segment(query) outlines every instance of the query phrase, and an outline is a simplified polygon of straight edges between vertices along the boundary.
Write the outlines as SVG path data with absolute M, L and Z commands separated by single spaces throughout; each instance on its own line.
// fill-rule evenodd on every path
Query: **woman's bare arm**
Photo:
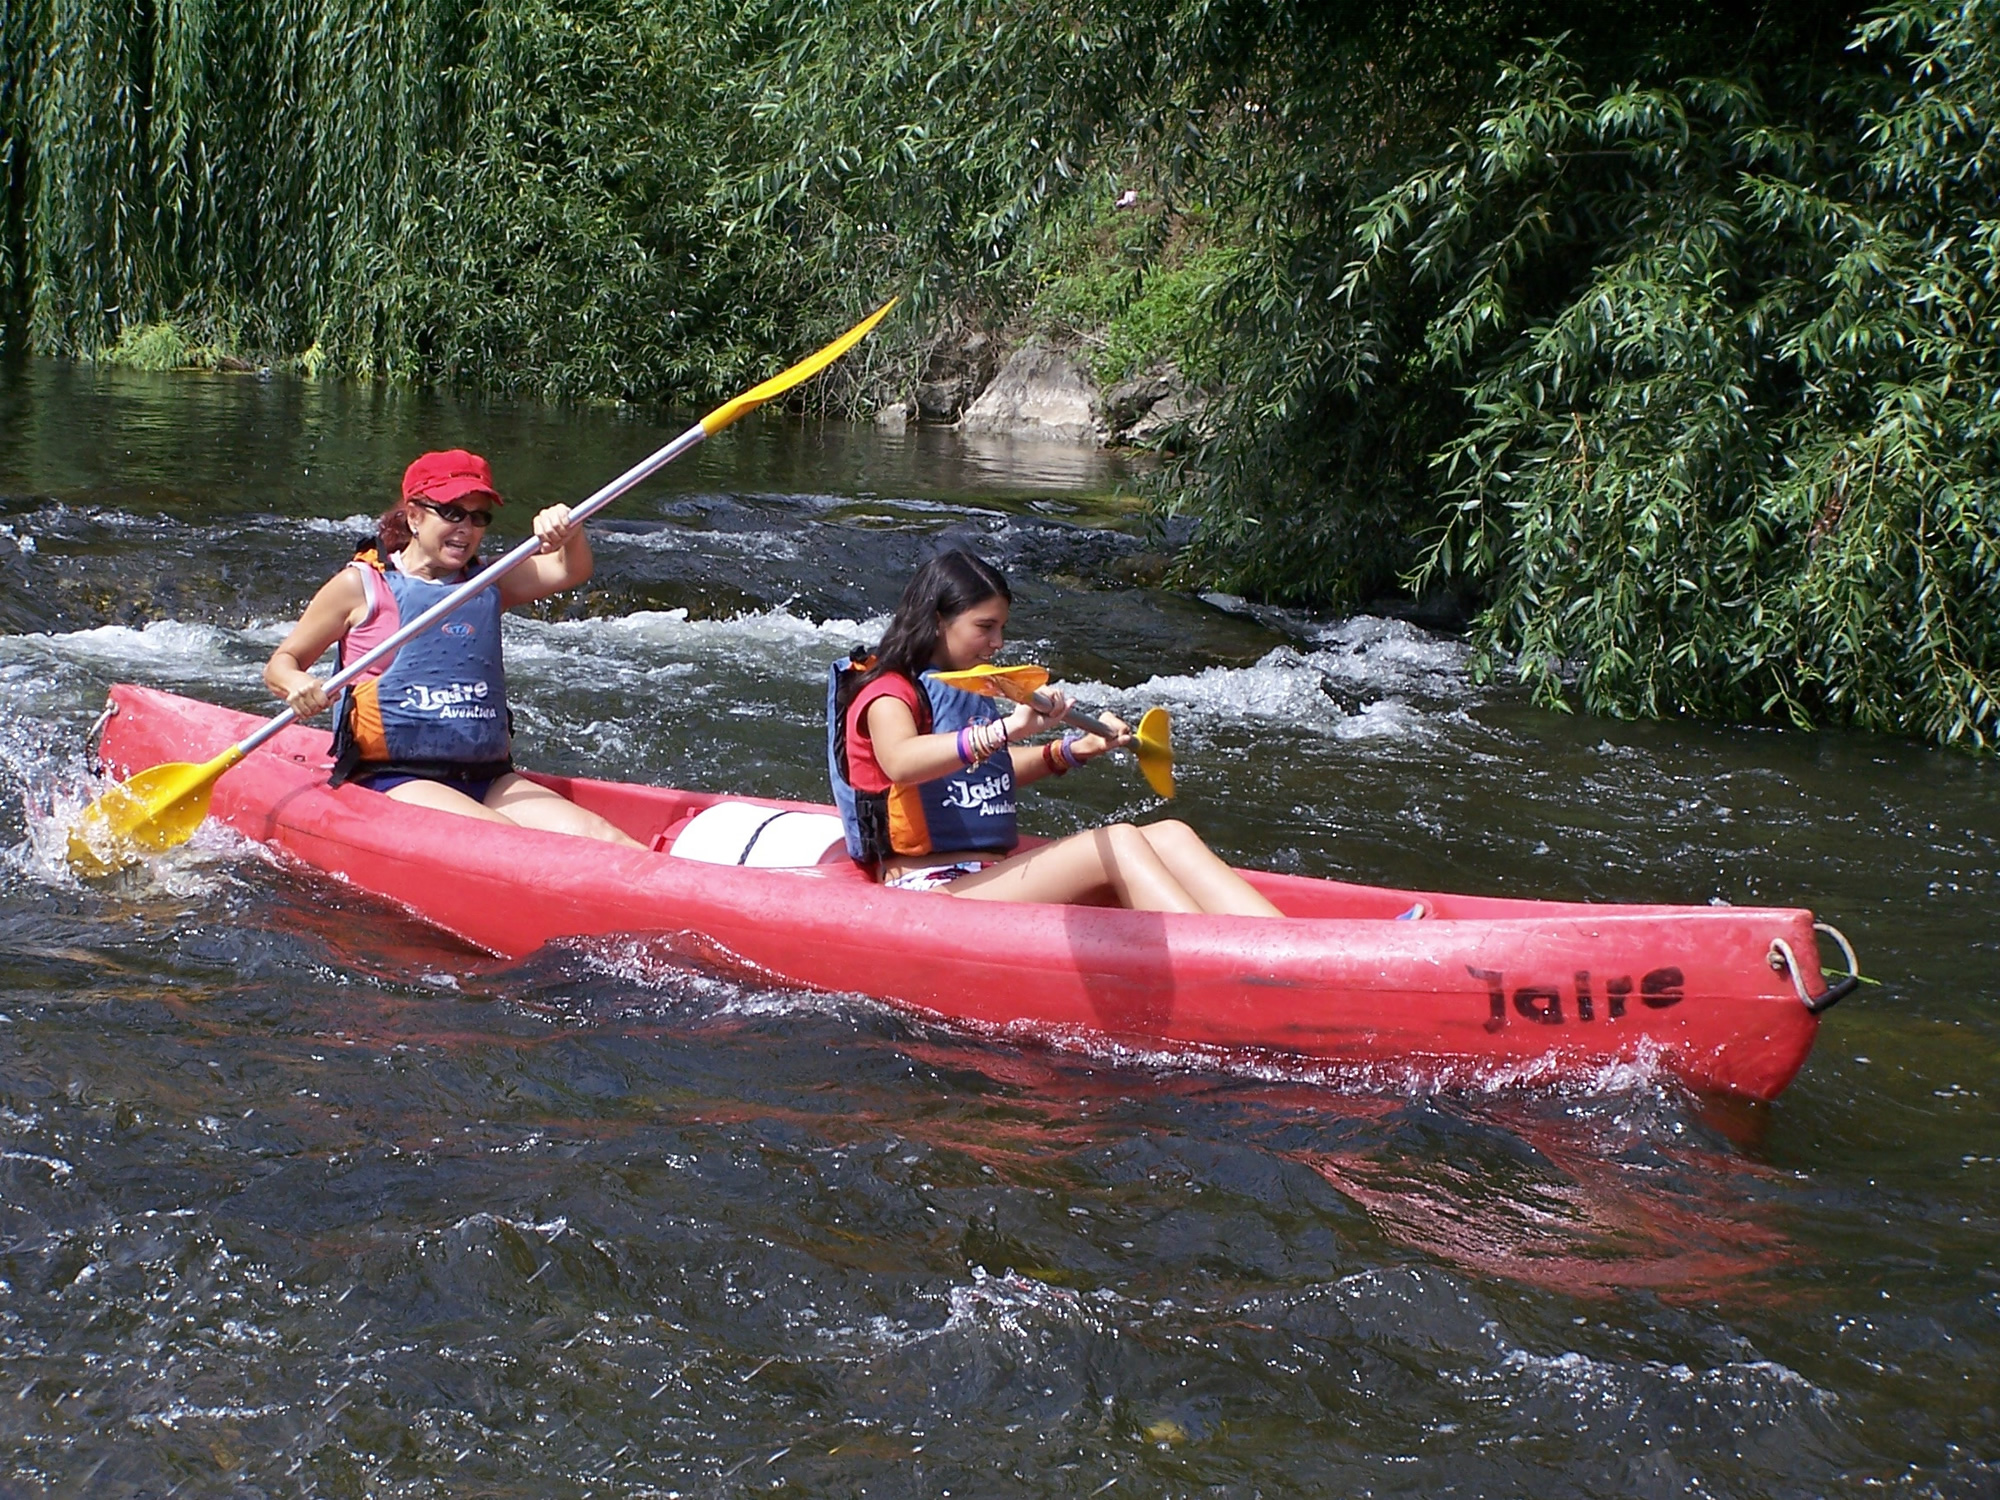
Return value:
M 320 681 L 307 671 L 337 640 L 366 617 L 367 599 L 363 585 L 351 568 L 344 568 L 317 591 L 301 617 L 267 661 L 263 676 L 268 687 L 303 719 L 323 711 L 329 701 Z
M 543 543 L 543 551 L 516 566 L 496 585 L 503 608 L 510 608 L 545 598 L 587 581 L 594 571 L 594 556 L 583 525 L 570 520 L 570 507 L 560 504 L 540 511 L 533 520 L 534 531 Z

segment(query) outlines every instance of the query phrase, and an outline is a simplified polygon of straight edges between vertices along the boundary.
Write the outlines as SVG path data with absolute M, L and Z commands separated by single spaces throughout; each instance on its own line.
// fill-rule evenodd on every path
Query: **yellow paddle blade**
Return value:
M 1174 797 L 1173 757 L 1170 739 L 1170 718 L 1165 708 L 1153 707 L 1144 713 L 1135 732 L 1135 746 L 1141 772 L 1156 794 L 1168 800 Z
M 717 408 L 702 419 L 700 424 L 707 436 L 712 436 L 774 397 L 788 391 L 831 365 L 874 329 L 900 299 L 894 297 L 864 320 L 812 355 Z
M 235 746 L 205 764 L 167 763 L 143 771 L 109 790 L 84 809 L 70 831 L 67 856 L 74 871 L 85 878 L 102 877 L 134 863 L 148 853 L 161 852 L 187 841 L 207 815 L 213 783 L 243 756 Z
M 933 679 L 945 685 L 984 696 L 1003 696 L 1018 702 L 1026 702 L 1050 680 L 1047 669 L 1033 665 L 1001 666 L 983 664 L 967 669 L 934 673 Z

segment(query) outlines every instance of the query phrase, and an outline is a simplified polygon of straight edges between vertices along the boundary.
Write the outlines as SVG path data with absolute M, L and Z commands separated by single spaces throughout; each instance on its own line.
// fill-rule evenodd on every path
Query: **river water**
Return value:
M 540 768 L 821 799 L 821 664 L 876 629 L 912 565 L 943 537 L 974 545 L 1016 581 L 1015 659 L 1043 660 L 1094 703 L 1174 710 L 1184 817 L 1241 862 L 1387 883 L 1569 898 L 1808 905 L 1846 930 L 1878 984 L 1831 1012 L 1801 1079 L 1770 1107 L 1703 1099 L 1634 1069 L 1575 1086 L 1426 1087 L 1425 1079 L 998 1043 L 847 998 L 753 988 L 630 940 L 560 945 L 507 965 L 214 828 L 133 878 L 85 887 L 63 868 L 61 813 L 91 794 L 81 742 L 108 683 L 128 679 L 261 710 L 260 662 L 422 447 L 483 449 L 512 500 L 496 533 L 514 540 L 535 504 L 578 498 L 685 425 L 685 414 L 548 408 L 239 377 L 144 376 L 30 363 L 0 375 L 0 1050 L 0 1496 L 2000 1495 L 1999 776 L 1991 765 L 1886 739 L 1567 718 L 1466 680 L 1462 647 L 1392 618 L 1277 615 L 1166 591 L 1115 459 L 757 418 L 703 448 L 595 526 L 600 572 L 581 596 L 508 624 L 521 760 Z M 1104 766 L 1029 794 L 1026 825 L 1044 833 L 1156 810 L 1135 775 Z

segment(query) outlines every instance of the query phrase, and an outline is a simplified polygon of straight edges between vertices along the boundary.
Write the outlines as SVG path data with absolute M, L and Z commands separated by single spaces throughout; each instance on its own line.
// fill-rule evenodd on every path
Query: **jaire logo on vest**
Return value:
M 951 783 L 943 800 L 945 806 L 975 811 L 981 816 L 1004 816 L 1015 812 L 1015 804 L 1010 800 L 1003 800 L 1008 789 L 1006 779 L 998 774 L 978 783 L 959 781 Z
M 484 702 L 490 690 L 487 681 L 481 680 L 473 682 L 459 682 L 442 689 L 436 689 L 422 685 L 406 686 L 403 707 L 447 719 L 497 719 L 497 710 Z

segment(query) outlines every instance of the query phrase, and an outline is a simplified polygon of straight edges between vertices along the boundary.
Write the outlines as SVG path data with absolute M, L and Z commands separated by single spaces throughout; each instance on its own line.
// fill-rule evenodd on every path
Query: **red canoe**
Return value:
M 1621 1063 L 1661 1068 L 1693 1087 L 1772 1099 L 1804 1064 L 1822 1011 L 1855 983 L 1829 986 L 1819 967 L 1813 914 L 1797 909 L 1597 905 L 1396 890 L 1261 872 L 1245 875 L 1293 921 L 1140 913 L 1104 908 L 970 902 L 873 886 L 842 855 L 805 868 L 740 868 L 471 821 L 397 804 L 358 787 L 326 788 L 328 735 L 293 726 L 218 781 L 211 813 L 247 836 L 409 909 L 423 920 L 504 957 L 522 956 L 553 938 L 640 933 L 705 962 L 739 966 L 784 984 L 865 995 L 959 1022 L 1055 1037 L 1093 1036 L 1152 1050 L 1215 1049 L 1229 1055 L 1280 1054 L 1364 1066 L 1416 1081 L 1599 1079 Z M 155 690 L 117 686 L 101 752 L 107 770 L 120 776 L 166 761 L 204 761 L 257 726 L 255 718 Z M 550 776 L 539 778 L 649 843 L 719 801 L 827 813 L 826 807 Z

